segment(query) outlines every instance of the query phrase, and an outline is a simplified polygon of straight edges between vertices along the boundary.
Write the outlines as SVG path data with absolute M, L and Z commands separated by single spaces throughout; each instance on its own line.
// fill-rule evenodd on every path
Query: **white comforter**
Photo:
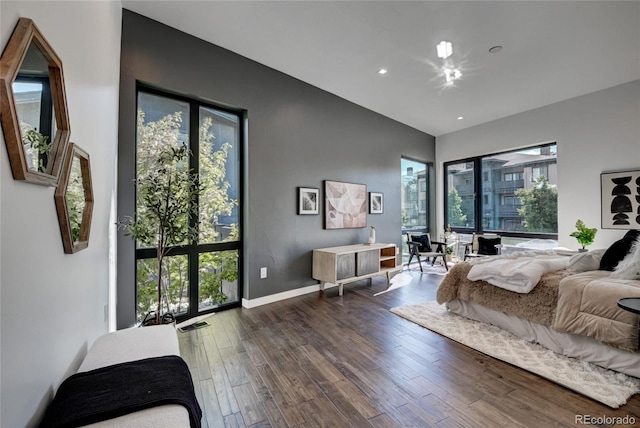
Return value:
M 495 286 L 519 293 L 525 294 L 530 292 L 538 282 L 543 274 L 566 268 L 569 257 L 550 251 L 523 252 L 500 256 L 485 257 L 476 259 L 471 262 L 472 266 L 467 277 L 470 281 L 483 280 Z

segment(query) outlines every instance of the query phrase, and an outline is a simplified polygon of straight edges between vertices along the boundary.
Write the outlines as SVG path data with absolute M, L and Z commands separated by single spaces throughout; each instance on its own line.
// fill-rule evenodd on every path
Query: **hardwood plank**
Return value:
M 234 386 L 232 388 L 240 409 L 245 425 L 250 426 L 268 420 L 267 415 L 253 388 L 250 383 L 245 383 L 245 384 Z
M 256 427 L 390 427 L 413 426 L 446 428 L 450 427 L 527 426 L 576 426 L 575 415 L 633 416 L 640 423 L 640 395 L 632 397 L 627 405 L 614 410 L 530 373 L 475 351 L 392 314 L 389 308 L 433 300 L 441 276 L 405 270 L 412 279 L 410 284 L 378 296 L 373 295 L 388 288 L 384 277 L 348 284 L 344 295 L 340 297 L 334 288 L 251 309 L 237 308 L 218 313 L 207 319 L 209 326 L 179 335 L 180 350 L 192 373 L 196 395 L 204 411 L 203 426 Z

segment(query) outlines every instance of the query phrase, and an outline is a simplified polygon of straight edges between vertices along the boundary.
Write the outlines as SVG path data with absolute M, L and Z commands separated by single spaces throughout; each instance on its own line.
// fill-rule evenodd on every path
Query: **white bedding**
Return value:
M 538 282 L 543 274 L 559 270 L 565 269 L 569 258 L 564 255 L 560 255 L 553 251 L 544 251 L 540 252 L 523 252 L 500 256 L 483 257 L 471 261 L 472 266 L 467 277 L 471 281 L 483 280 L 495 286 L 511 291 L 525 294 L 530 292 Z
M 135 327 L 106 334 L 98 338 L 89 351 L 78 371 L 83 372 L 110 365 L 147 358 L 169 355 L 180 355 L 176 328 L 172 325 L 160 325 L 162 326 Z M 139 428 L 143 427 L 164 428 L 189 428 L 190 424 L 188 411 L 185 407 L 176 404 L 160 406 L 140 411 L 127 415 L 88 425 L 86 427 L 99 428 Z
M 640 377 L 640 353 L 626 351 L 606 345 L 594 339 L 584 336 L 558 332 L 547 326 L 498 311 L 493 310 L 472 302 L 460 300 L 454 300 L 447 303 L 447 307 L 450 311 L 467 318 L 497 326 L 527 341 L 537 343 L 557 353 L 582 360 L 635 377 Z

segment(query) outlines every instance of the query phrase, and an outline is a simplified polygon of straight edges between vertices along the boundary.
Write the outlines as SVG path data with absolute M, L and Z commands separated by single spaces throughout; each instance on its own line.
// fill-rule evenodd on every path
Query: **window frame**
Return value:
M 424 180 L 417 179 L 415 195 L 414 199 L 407 199 L 405 196 L 405 201 L 401 201 L 402 206 L 404 202 L 409 200 L 416 203 L 418 215 L 424 210 L 425 227 L 408 228 L 401 224 L 402 235 L 406 235 L 407 231 L 418 232 L 429 232 L 431 207 L 430 194 L 430 183 L 433 181 L 431 176 L 433 165 L 426 161 L 405 156 L 401 156 L 401 166 L 403 160 L 416 163 L 423 164 L 425 167 L 425 176 Z M 424 202 L 425 201 L 424 207 L 422 206 L 420 198 L 421 193 L 425 194 Z M 402 166 L 401 168 L 401 178 L 402 176 Z M 401 187 L 405 184 L 401 182 Z
M 483 155 L 448 161 L 443 163 L 443 208 L 445 228 L 448 227 L 447 221 L 448 217 L 448 167 L 452 165 L 457 165 L 463 163 L 472 163 L 473 168 L 474 214 L 474 225 L 470 227 L 451 226 L 451 230 L 457 233 L 469 234 L 474 233 L 494 233 L 507 237 L 549 239 L 558 239 L 558 233 L 542 233 L 520 232 L 498 230 L 490 228 L 485 228 L 482 223 L 483 205 L 484 193 L 482 185 L 484 177 L 484 172 L 482 168 L 483 159 L 508 153 L 512 153 L 532 149 L 541 149 L 545 147 L 556 146 L 557 148 L 558 142 L 551 142 L 513 149 Z M 504 173 L 507 174 L 515 174 L 515 172 Z M 545 167 L 548 175 L 548 166 Z
M 187 103 L 189 107 L 189 147 L 192 153 L 190 157 L 189 165 L 194 174 L 199 174 L 200 144 L 199 140 L 200 118 L 200 108 L 207 108 L 237 116 L 238 120 L 237 156 L 238 182 L 237 196 L 238 204 L 238 227 L 240 231 L 239 241 L 208 243 L 200 244 L 196 242 L 171 247 L 171 252 L 167 257 L 186 255 L 188 260 L 188 277 L 189 307 L 187 312 L 182 314 L 175 314 L 177 322 L 183 320 L 223 310 L 241 306 L 243 297 L 244 281 L 243 275 L 244 269 L 243 241 L 245 232 L 244 217 L 244 183 L 245 179 L 244 162 L 245 155 L 244 151 L 246 111 L 237 109 L 233 109 L 194 97 L 189 97 L 137 82 L 135 99 L 136 103 L 135 111 L 137 116 L 139 95 L 143 93 Z M 199 310 L 199 260 L 200 254 L 224 251 L 237 251 L 238 257 L 237 301 L 222 304 L 206 310 Z M 137 317 L 138 306 L 137 297 L 137 288 L 138 260 L 157 258 L 157 248 L 138 248 L 134 245 L 133 275 L 134 285 L 134 305 Z M 137 137 L 134 141 L 134 177 L 137 177 Z M 196 226 L 199 221 L 199 216 L 195 216 L 190 219 L 191 226 Z M 134 185 L 133 200 L 137 201 L 137 189 Z M 134 211 L 136 211 L 136 206 L 134 201 Z

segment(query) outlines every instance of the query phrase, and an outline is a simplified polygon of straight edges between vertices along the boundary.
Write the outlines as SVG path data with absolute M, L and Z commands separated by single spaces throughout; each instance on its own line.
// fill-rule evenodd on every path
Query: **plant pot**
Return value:
M 588 249 L 584 248 L 582 248 L 578 249 L 578 251 L 579 253 L 588 252 Z
M 175 324 L 175 316 L 171 313 L 166 313 L 161 316 L 160 320 L 158 320 L 155 311 L 149 311 L 145 316 L 143 320 L 140 325 L 141 327 L 147 326 L 167 324 Z

